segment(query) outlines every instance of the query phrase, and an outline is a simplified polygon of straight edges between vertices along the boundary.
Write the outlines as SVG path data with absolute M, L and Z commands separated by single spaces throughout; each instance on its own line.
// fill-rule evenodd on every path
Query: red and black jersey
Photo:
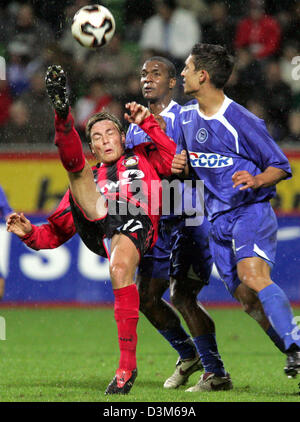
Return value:
M 172 160 L 176 151 L 176 145 L 162 130 L 152 115 L 141 123 L 141 127 L 156 143 L 144 143 L 124 152 L 117 162 L 110 164 L 99 164 L 93 168 L 94 177 L 101 193 L 109 200 L 116 203 L 125 202 L 128 206 L 127 210 L 130 214 L 130 204 L 134 209 L 141 208 L 143 213 L 149 216 L 153 225 L 155 233 L 153 240 L 153 245 L 157 238 L 157 231 L 161 208 L 161 184 L 159 175 L 170 176 Z M 49 223 L 41 226 L 33 226 L 33 231 L 21 239 L 32 249 L 48 249 L 55 248 L 64 243 L 76 233 L 75 227 L 71 211 L 68 191 L 53 214 L 48 219 Z M 65 136 L 62 132 L 61 136 Z

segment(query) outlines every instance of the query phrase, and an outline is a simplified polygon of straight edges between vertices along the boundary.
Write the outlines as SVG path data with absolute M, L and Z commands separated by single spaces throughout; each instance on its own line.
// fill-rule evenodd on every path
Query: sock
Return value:
M 270 326 L 266 332 L 266 333 L 270 338 L 271 340 L 280 351 L 284 353 L 285 351 L 285 347 L 284 343 L 278 335 L 272 326 L 271 324 Z
M 195 357 L 197 353 L 194 345 L 191 338 L 186 332 L 181 325 L 175 328 L 164 330 L 157 330 L 169 343 L 178 353 L 181 359 L 190 359 Z
M 59 118 L 57 114 L 55 116 L 55 144 L 58 148 L 61 161 L 63 165 L 68 172 L 78 172 L 82 170 L 85 164 L 85 157 L 83 152 L 82 143 L 78 133 L 75 129 L 74 125 L 74 121 L 70 112 L 66 119 Z
M 286 352 L 292 345 L 300 347 L 300 340 L 294 335 L 297 328 L 296 324 L 292 322 L 293 318 L 293 314 L 287 297 L 281 288 L 274 283 L 273 283 L 263 289 L 257 294 L 263 306 L 266 315 L 275 331 L 283 342 L 285 350 Z
M 136 358 L 137 333 L 136 331 L 139 315 L 139 296 L 137 288 L 135 284 L 122 288 L 113 290 L 115 298 L 114 310 L 115 318 L 117 324 L 120 354 L 119 369 L 128 370 L 132 370 L 137 367 Z
M 223 363 L 219 354 L 216 339 L 215 333 L 210 333 L 208 334 L 204 334 L 194 338 L 193 340 L 195 344 L 203 365 L 205 372 L 211 372 L 215 374 L 220 377 L 225 376 L 226 372 Z

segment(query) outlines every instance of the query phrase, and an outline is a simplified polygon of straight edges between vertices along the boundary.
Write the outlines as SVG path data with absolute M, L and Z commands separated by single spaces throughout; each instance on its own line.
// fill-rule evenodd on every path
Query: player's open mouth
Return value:
M 144 93 L 148 93 L 153 91 L 153 88 L 151 87 L 144 87 Z

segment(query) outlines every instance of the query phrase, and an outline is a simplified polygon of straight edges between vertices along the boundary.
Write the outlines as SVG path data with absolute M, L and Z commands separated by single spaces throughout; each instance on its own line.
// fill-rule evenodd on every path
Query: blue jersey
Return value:
M 179 137 L 180 131 L 177 125 L 175 125 L 175 122 L 178 118 L 180 113 L 181 107 L 179 104 L 172 100 L 169 104 L 160 114 L 164 119 L 166 123 L 166 127 L 165 131 L 167 135 L 171 138 L 177 143 Z M 134 124 L 130 124 L 126 136 L 126 148 L 132 148 L 144 142 L 153 142 L 149 135 L 146 134 L 138 125 Z
M 175 122 L 181 127 L 175 131 L 181 131 L 177 152 L 187 149 L 191 166 L 197 177 L 205 183 L 205 207 L 210 221 L 222 213 L 242 205 L 269 200 L 276 194 L 275 186 L 254 190 L 250 188 L 243 191 L 233 187 L 232 175 L 236 172 L 244 169 L 254 176 L 262 172 L 269 166 L 280 168 L 291 177 L 291 168 L 286 157 L 268 133 L 263 120 L 260 119 L 240 105 L 226 97 L 220 109 L 215 115 L 208 117 L 202 114 L 199 109 L 198 102 L 194 100 L 181 107 L 180 116 Z
M 1 186 L 0 187 L 0 216 L 1 218 L 5 217 L 12 212 L 12 209 L 9 204 L 6 197 L 4 192 Z

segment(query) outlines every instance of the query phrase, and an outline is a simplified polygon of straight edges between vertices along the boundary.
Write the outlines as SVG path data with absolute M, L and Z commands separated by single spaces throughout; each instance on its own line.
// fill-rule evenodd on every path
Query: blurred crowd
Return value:
M 83 134 L 85 123 L 92 113 L 105 109 L 114 113 L 123 121 L 124 103 L 133 100 L 144 103 L 140 90 L 139 78 L 140 68 L 146 58 L 155 55 L 164 55 L 175 63 L 178 73 L 178 81 L 175 99 L 182 104 L 190 99 L 182 94 L 180 73 L 192 46 L 197 42 L 213 43 L 225 45 L 235 57 L 236 66 L 225 90 L 226 94 L 266 121 L 269 131 L 278 143 L 295 146 L 300 144 L 300 0 L 218 0 L 104 0 L 99 2 L 109 8 L 115 16 L 117 27 L 115 35 L 109 45 L 97 50 L 91 50 L 81 47 L 72 37 L 70 29 L 73 16 L 80 7 L 97 2 L 85 0 L 51 1 L 32 0 L 28 1 L 0 1 L 0 55 L 6 59 L 6 80 L 0 80 L 0 146 L 6 144 L 53 144 L 53 114 L 45 90 L 44 77 L 47 66 L 51 64 L 60 64 L 66 70 L 71 103 L 77 128 Z

